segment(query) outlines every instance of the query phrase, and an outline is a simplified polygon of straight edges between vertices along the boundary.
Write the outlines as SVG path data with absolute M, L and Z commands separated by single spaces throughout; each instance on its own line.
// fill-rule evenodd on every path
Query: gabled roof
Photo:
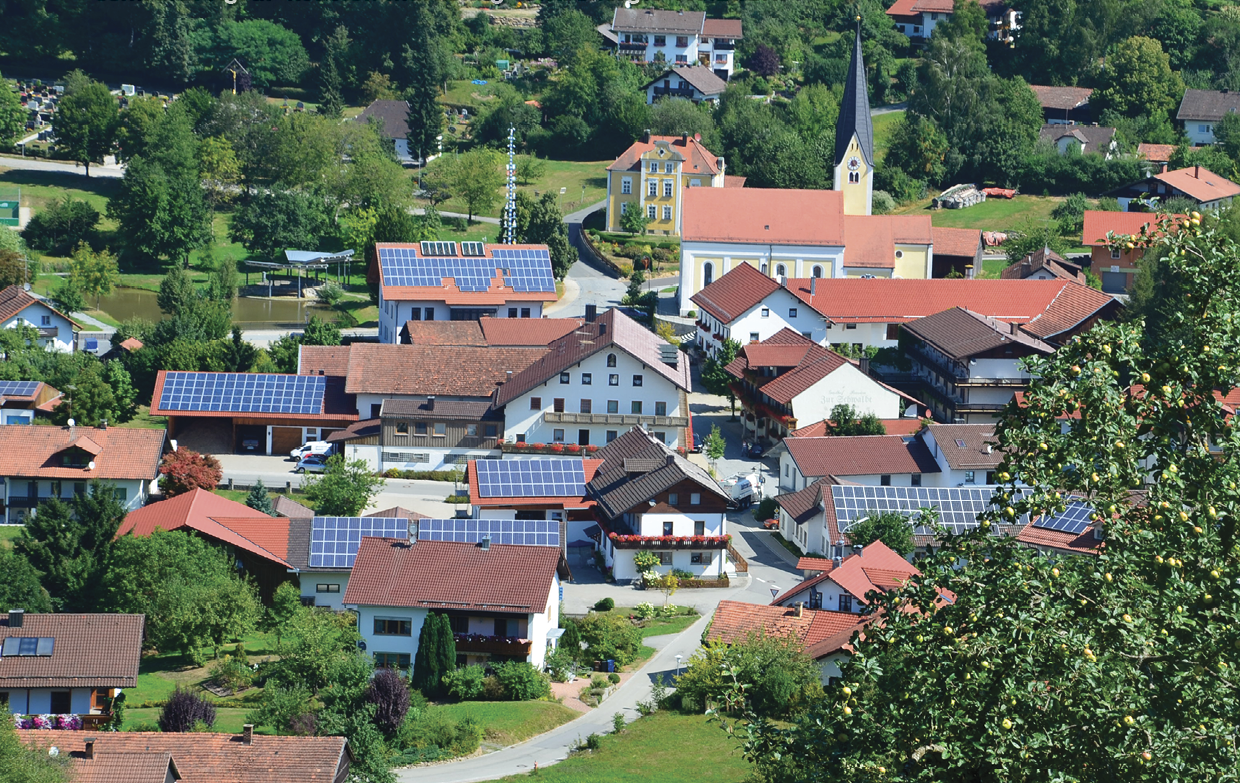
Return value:
M 381 518 L 414 520 L 429 519 L 427 515 L 397 506 L 362 515 L 366 517 Z
M 0 615 L 0 640 L 11 637 L 49 637 L 55 640 L 50 655 L 0 655 L 0 690 L 23 688 L 126 688 L 136 686 L 145 617 L 139 614 L 39 614 L 25 613 L 21 627 L 11 627 L 8 613 Z
M 1073 125 L 1058 123 L 1049 123 L 1042 126 L 1039 133 L 1040 138 L 1056 144 L 1065 137 L 1070 137 L 1076 140 L 1081 146 L 1081 154 L 1098 153 L 1104 153 L 1108 151 L 1116 133 L 1116 128 L 1108 127 L 1081 125 Z
M 924 444 L 920 439 L 907 440 L 899 435 L 874 435 L 870 436 L 832 436 L 817 438 L 788 438 L 783 442 L 803 476 L 810 478 L 837 476 L 938 473 L 939 467 Z
M 93 753 L 102 760 L 117 754 L 166 754 L 171 756 L 181 777 L 181 783 L 283 783 L 288 780 L 303 783 L 334 783 L 345 778 L 352 758 L 345 738 L 337 736 L 276 736 L 253 734 L 248 745 L 241 735 L 197 732 L 117 732 L 18 730 L 18 736 L 24 743 L 42 749 L 54 744 L 62 753 L 79 760 L 84 756 L 85 740 L 94 739 Z
M 844 87 L 836 129 L 834 162 L 837 168 L 844 159 L 854 136 L 856 137 L 866 164 L 871 170 L 874 165 L 874 153 L 873 130 L 865 66 L 863 59 L 860 26 L 858 26 Z M 950 5 L 951 0 L 943 0 Z
M 299 349 L 298 366 L 298 374 L 305 375 L 321 375 L 339 377 L 347 376 L 350 351 L 350 346 L 320 346 L 300 345 Z
M 822 508 L 822 491 L 824 480 L 818 480 L 795 492 L 779 495 L 775 499 L 778 505 L 798 524 L 802 524 L 814 517 Z M 802 568 L 798 563 L 798 569 Z
M 1084 284 L 1085 280 L 1081 266 L 1068 261 L 1058 254 L 1048 248 L 1044 247 L 1021 260 L 1003 269 L 1000 274 L 1001 279 L 1026 279 L 1040 270 L 1045 269 L 1055 277 L 1066 280 L 1070 280 Z
M 77 783 L 165 783 L 171 774 L 171 780 L 175 781 L 183 779 L 170 752 L 140 752 L 136 753 L 110 753 L 105 755 L 94 753 L 90 759 L 72 757 L 73 781 Z
M 512 251 L 539 251 L 540 256 L 549 252 L 546 245 L 514 245 L 484 244 L 482 255 L 474 257 L 423 255 L 421 243 L 385 243 L 377 243 L 372 265 L 368 269 L 368 279 L 380 285 L 382 298 L 386 300 L 443 302 L 450 306 L 468 306 L 503 305 L 518 302 L 554 302 L 557 297 L 552 277 L 549 257 L 539 257 L 536 262 L 546 274 L 527 278 L 524 292 L 516 289 L 508 269 L 514 264 L 501 256 Z M 483 268 L 491 276 L 486 279 L 486 287 L 473 290 L 463 290 L 457 280 L 474 282 Z M 494 254 L 502 250 L 500 258 Z M 465 288 L 473 289 L 472 283 Z
M 483 398 L 490 397 L 498 384 L 506 379 L 508 370 L 518 375 L 546 353 L 546 348 L 524 348 L 461 346 L 454 347 L 357 343 L 351 346 L 346 392 L 353 394 L 462 396 Z
M 838 191 L 747 188 L 703 188 L 686 188 L 682 193 L 682 241 L 821 246 L 845 246 L 845 235 L 842 194 Z
M 363 537 L 343 599 L 344 605 L 355 606 L 470 609 L 523 614 L 546 612 L 551 589 L 561 555 L 559 547 L 492 544 L 488 550 L 471 543 L 421 541 L 411 544 L 405 540 Z
M 997 449 L 998 443 L 994 437 L 995 427 L 993 423 L 984 424 L 931 424 L 928 429 L 949 467 L 954 470 L 987 469 L 997 467 L 1004 457 L 1003 453 Z
M 1054 347 L 1034 337 L 1024 334 L 1018 327 L 957 307 L 904 324 L 901 327 L 914 337 L 934 346 L 939 352 L 952 359 L 965 360 L 973 356 L 1001 348 L 1022 348 L 1021 355 L 1033 353 L 1049 354 L 1054 352 Z
M 731 644 L 743 641 L 751 634 L 762 633 L 770 637 L 791 636 L 808 648 L 841 632 L 854 630 L 865 624 L 868 618 L 849 612 L 804 609 L 798 617 L 797 609 L 778 606 L 768 606 L 725 600 L 720 602 L 713 617 L 707 640 Z
M 954 9 L 954 0 L 897 0 L 886 12 L 889 16 L 898 17 L 918 16 L 923 13 L 935 12 L 940 13 L 952 13 Z
M 704 176 L 713 176 L 719 173 L 718 158 L 701 144 L 700 136 L 667 136 L 651 135 L 635 142 L 612 163 L 607 167 L 607 171 L 623 171 L 640 172 L 643 155 L 654 150 L 661 144 L 667 145 L 673 155 L 680 155 L 684 162 L 681 170 L 683 174 L 700 174 Z
M 680 389 L 690 390 L 689 364 L 686 358 L 678 354 L 676 367 L 672 367 L 661 360 L 660 347 L 666 342 L 613 307 L 600 315 L 596 320 L 549 344 L 545 350 L 539 349 L 540 356 L 502 385 L 495 401 L 497 405 L 504 405 L 558 375 L 566 369 L 601 351 L 612 348 L 622 350 Z
M 277 494 L 273 501 L 273 508 L 277 516 L 289 518 L 303 518 L 308 519 L 313 518 L 314 514 L 313 510 L 293 500 L 286 495 L 282 494 Z
M 781 287 L 778 282 L 763 274 L 751 264 L 743 263 L 737 265 L 692 296 L 690 300 L 721 322 L 728 324 L 761 302 L 772 293 Z
M 924 428 L 928 420 L 921 418 L 903 417 L 896 419 L 879 419 L 885 430 L 885 434 L 906 436 L 915 434 Z M 822 437 L 832 434 L 829 428 L 830 420 L 825 419 L 800 427 L 790 433 L 789 437 Z
M 584 318 L 563 318 L 519 319 L 483 317 L 478 321 L 486 344 L 493 346 L 512 346 L 541 347 L 568 335 L 586 323 Z
M 617 7 L 614 11 L 611 27 L 613 31 L 649 33 L 666 33 L 696 35 L 702 31 L 705 18 L 705 11 L 682 11 Z
M 865 596 L 872 590 L 885 591 L 897 588 L 914 576 L 920 575 L 920 571 L 879 540 L 864 547 L 860 555 L 847 558 L 839 567 L 824 575 L 863 603 L 868 603 Z
M 403 327 L 402 342 L 413 345 L 480 346 L 488 345 L 479 322 L 475 320 L 463 321 L 438 321 L 410 320 Z
M 703 20 L 702 36 L 711 39 L 718 38 L 741 39 L 743 35 L 743 24 L 741 19 L 717 19 L 707 18 Z
M 1224 177 L 1199 166 L 1194 166 L 1188 168 L 1154 174 L 1152 178 L 1180 191 L 1199 202 L 1210 202 L 1220 199 L 1233 197 L 1240 193 L 1240 186 Z
M 647 88 L 665 79 L 671 74 L 676 75 L 705 96 L 719 96 L 727 89 L 727 83 L 714 73 L 712 69 L 704 65 L 695 64 L 674 66 L 643 86 Z
M 1177 120 L 1219 121 L 1228 113 L 1240 112 L 1240 92 L 1208 90 L 1186 89 L 1176 116 Z
M 490 400 L 465 401 L 443 400 L 428 400 L 388 399 L 381 404 L 381 418 L 399 418 L 430 421 L 493 421 L 502 420 L 502 413 L 493 407 Z
M 683 481 L 689 480 L 726 501 L 731 497 L 702 467 L 677 454 L 640 427 L 635 426 L 595 453 L 595 458 L 603 461 L 596 469 L 595 477 L 587 483 L 587 491 L 607 517 L 613 519 Z
M 1031 546 L 1049 548 L 1069 553 L 1095 555 L 1099 554 L 1099 548 L 1103 542 L 1095 537 L 1093 524 L 1079 534 L 1063 531 L 1052 530 L 1028 524 L 1016 536 L 1017 541 Z
M 409 133 L 408 123 L 409 103 L 404 100 L 375 100 L 369 105 L 353 121 L 366 125 L 373 117 L 381 122 L 383 130 L 383 137 L 389 139 L 405 139 Z
M 1168 163 L 1177 149 L 1177 145 L 1164 144 L 1140 143 L 1138 146 L 1138 155 L 1153 163 Z M 1200 149 L 1200 147 L 1194 146 L 1189 149 L 1194 151 Z
M 932 227 L 932 236 L 935 256 L 957 256 L 973 258 L 983 243 L 981 229 Z
M 1089 286 L 1074 283 L 1065 287 L 1043 313 L 1021 327 L 1022 331 L 1044 340 L 1049 340 L 1072 330 L 1091 318 L 1098 317 L 1110 317 L 1116 313 L 1122 305 L 1120 301 L 1110 295 Z
M 845 215 L 843 219 L 845 232 L 845 242 L 844 267 L 895 269 L 897 244 L 931 245 L 934 240 L 930 215 Z
M 162 454 L 166 431 L 162 429 L 29 426 L 2 426 L 0 430 L 0 477 L 64 479 L 87 482 L 93 479 L 118 480 L 152 480 L 158 477 L 158 467 Z M 64 466 L 62 455 L 75 441 L 80 446 L 87 446 L 94 469 L 85 464 L 78 467 Z
M 81 325 L 68 316 L 58 311 L 47 301 L 38 298 L 28 293 L 20 285 L 12 285 L 0 291 L 0 322 L 7 321 L 32 305 L 40 305 L 49 311 L 66 319 L 77 329 L 82 329 Z
M 1145 226 L 1153 230 L 1162 219 L 1172 216 L 1161 213 L 1150 213 L 1086 210 L 1083 216 L 1083 228 L 1082 243 L 1089 246 L 1100 247 L 1107 245 L 1107 232 L 1112 232 L 1117 236 L 1125 236 L 1138 235 Z M 1181 214 L 1173 217 L 1184 217 Z
M 1087 104 L 1093 92 L 1093 88 L 1035 85 L 1029 85 L 1043 109 L 1050 109 L 1068 111 Z

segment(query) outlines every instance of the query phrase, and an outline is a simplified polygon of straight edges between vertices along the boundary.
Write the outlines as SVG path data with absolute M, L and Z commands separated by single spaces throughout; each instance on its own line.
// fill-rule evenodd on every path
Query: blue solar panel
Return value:
M 912 516 L 924 508 L 936 508 L 939 514 L 939 524 L 958 535 L 979 524 L 978 517 L 989 509 L 995 490 L 991 488 L 966 487 L 948 488 L 921 487 L 859 486 L 831 486 L 835 512 L 841 531 L 846 530 L 852 523 L 868 516 L 872 513 L 894 512 Z M 934 530 L 923 525 L 913 527 L 916 535 L 935 535 Z M 1018 521 L 1027 521 L 1027 516 Z M 1017 490 L 1018 495 L 1024 491 Z
M 326 380 L 323 376 L 301 376 L 273 374 L 193 372 L 167 372 L 157 409 L 172 411 L 252 413 L 317 414 L 322 413 Z
M 1063 513 L 1056 515 L 1044 515 L 1033 522 L 1034 527 L 1054 530 L 1079 535 L 1089 528 L 1094 512 L 1093 508 L 1085 503 L 1074 502 L 1069 504 Z
M 400 518 L 354 517 L 314 517 L 312 521 L 309 565 L 313 568 L 352 568 L 362 537 L 381 537 L 407 539 L 409 520 Z
M 34 381 L 0 381 L 0 396 L 29 396 L 35 393 L 38 388 L 40 382 Z
M 431 519 L 417 521 L 419 540 L 477 543 L 485 536 L 489 536 L 492 543 L 497 544 L 560 546 L 559 523 L 554 520 L 447 519 Z
M 479 486 L 479 494 L 483 497 L 568 497 L 581 498 L 585 492 L 584 464 L 582 459 L 537 459 L 533 460 L 479 460 L 475 462 Z
M 384 286 L 442 286 L 444 278 L 452 278 L 461 291 L 478 292 L 488 290 L 499 269 L 507 282 L 516 292 L 551 292 L 555 290 L 549 255 L 547 249 L 494 250 L 491 257 L 423 257 L 413 248 L 384 247 L 378 250 Z

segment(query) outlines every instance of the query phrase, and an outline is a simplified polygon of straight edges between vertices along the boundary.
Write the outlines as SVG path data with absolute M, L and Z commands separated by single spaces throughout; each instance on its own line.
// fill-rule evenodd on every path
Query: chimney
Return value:
M 8 626 L 10 629 L 23 627 L 24 613 L 24 609 L 10 609 L 8 613 Z
M 1019 334 L 1020 328 L 1018 323 L 1013 322 L 1009 324 L 1009 330 L 1011 335 L 1015 336 Z
M 842 559 L 843 558 L 839 557 L 832 558 L 833 568 L 839 568 L 842 564 Z
M 855 543 L 852 547 L 853 554 L 857 555 L 861 555 L 863 552 L 863 546 Z
M 95 737 L 89 737 L 83 739 L 84 745 L 84 750 L 83 755 L 85 759 L 90 760 L 94 759 L 94 751 Z
M 687 132 L 683 132 L 682 135 L 682 142 L 687 146 L 690 134 Z
M 592 303 L 585 306 L 585 321 L 588 323 L 592 323 L 596 321 L 597 317 L 597 305 Z
M 796 604 L 796 617 L 799 618 L 803 617 L 804 602 L 798 601 Z
M 819 278 L 815 277 L 811 277 L 811 299 L 815 295 L 816 289 L 816 283 Z
M 107 429 L 107 420 L 103 418 L 100 422 L 100 429 L 105 430 Z
M 600 337 L 606 333 L 607 329 L 607 324 L 604 322 L 598 322 L 598 333 Z
M 1166 173 L 1168 170 L 1168 163 L 1163 161 L 1160 165 L 1160 173 Z
M 651 129 L 644 129 L 643 135 L 643 139 L 642 139 L 644 143 L 649 143 L 651 139 Z
M 427 400 L 427 410 L 434 411 L 435 396 L 433 395 L 428 395 Z
M 869 357 L 863 356 L 859 360 L 859 369 L 863 374 L 868 376 L 870 373 L 870 361 Z
M 778 275 L 778 281 L 781 287 L 786 288 L 787 286 L 787 275 Z
M 481 551 L 489 551 L 491 543 L 491 538 L 488 534 L 481 537 L 479 544 Z
M 1200 179 L 1200 167 L 1201 166 L 1197 165 L 1194 168 L 1194 178 Z
M 248 746 L 252 744 L 254 724 L 243 724 L 242 740 L 243 744 Z
M 511 370 L 507 370 L 506 373 L 506 380 L 503 382 L 510 382 L 512 379 L 513 375 L 513 371 Z
M 726 162 L 724 157 L 717 157 L 717 166 L 721 175 L 725 174 L 726 168 Z

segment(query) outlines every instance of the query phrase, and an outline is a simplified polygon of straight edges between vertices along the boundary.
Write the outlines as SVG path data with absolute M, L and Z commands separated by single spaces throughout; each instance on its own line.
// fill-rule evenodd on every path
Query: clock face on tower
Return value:
M 861 166 L 861 162 L 858 157 L 854 156 L 849 158 L 847 162 L 847 166 L 848 170 L 854 172 L 859 170 Z

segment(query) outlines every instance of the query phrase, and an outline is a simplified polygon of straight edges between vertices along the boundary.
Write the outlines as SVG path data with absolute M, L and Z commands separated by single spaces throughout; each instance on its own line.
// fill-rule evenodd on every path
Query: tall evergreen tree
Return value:
M 319 113 L 335 120 L 340 117 L 344 106 L 342 68 L 342 60 L 345 55 L 349 42 L 346 28 L 342 24 L 324 41 L 325 53 L 319 69 L 320 91 L 320 100 Z
M 416 32 L 411 45 L 406 45 L 404 49 L 404 73 L 407 87 L 406 96 L 409 105 L 408 118 L 408 142 L 411 153 L 416 151 L 427 157 L 438 150 L 437 136 L 441 134 L 443 119 L 443 110 L 437 101 L 445 74 L 444 62 L 439 50 L 440 45 L 433 36 L 430 26 L 425 19 L 415 27 Z M 425 13 L 419 11 L 416 15 L 426 17 Z
M 260 511 L 270 516 L 276 516 L 273 504 L 266 487 L 260 478 L 249 492 L 245 502 L 247 506 L 255 510 Z

